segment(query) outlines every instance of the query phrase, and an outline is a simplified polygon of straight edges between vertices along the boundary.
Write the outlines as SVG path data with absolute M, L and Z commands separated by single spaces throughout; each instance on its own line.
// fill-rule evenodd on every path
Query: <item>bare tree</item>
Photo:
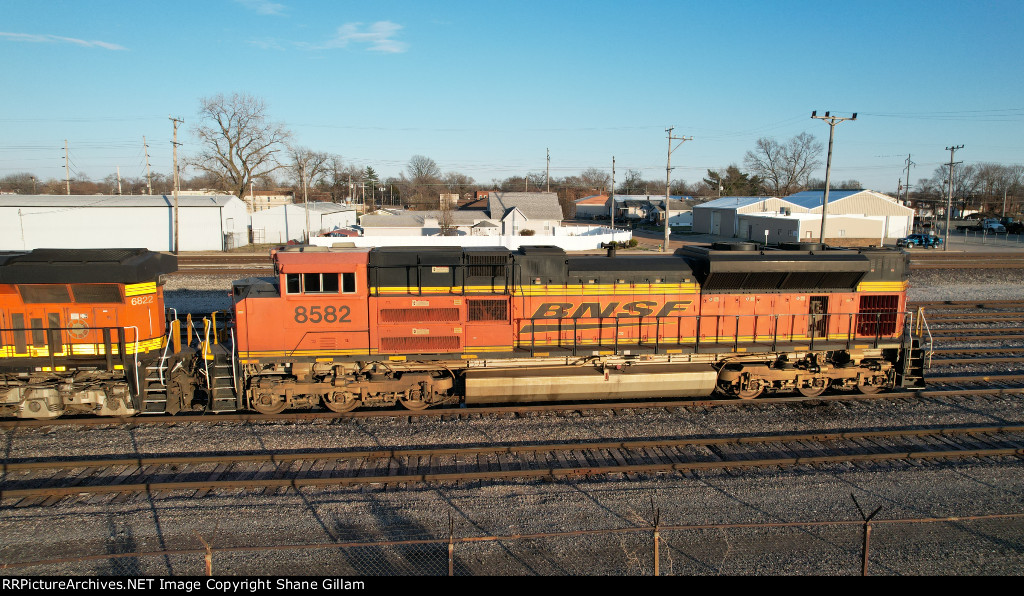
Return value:
M 585 187 L 584 190 L 600 193 L 607 192 L 611 183 L 611 177 L 609 173 L 596 168 L 591 167 L 583 171 L 579 177 L 581 185 Z
M 0 190 L 17 194 L 36 194 L 38 188 L 42 188 L 42 182 L 37 179 L 33 174 L 26 172 L 19 172 L 7 175 L 0 179 Z
M 324 152 L 316 152 L 304 147 L 290 147 L 288 151 L 291 159 L 289 167 L 289 174 L 297 187 L 301 189 L 303 173 L 308 187 L 315 187 L 328 178 L 331 172 L 331 156 Z
M 464 174 L 456 172 L 447 172 L 443 178 L 443 183 L 450 193 L 457 194 L 461 197 L 470 192 L 475 188 L 475 182 L 473 178 Z
M 626 195 L 643 194 L 646 184 L 643 178 L 643 173 L 639 170 L 629 168 L 626 172 L 619 187 L 615 192 Z
M 188 161 L 188 165 L 206 173 L 216 176 L 222 186 L 240 198 L 244 195 L 251 180 L 259 176 L 269 174 L 286 166 L 278 161 L 277 155 L 285 149 L 291 133 L 281 124 L 270 121 L 266 113 L 266 105 L 262 100 L 251 95 L 235 93 L 229 97 L 220 94 L 200 100 L 200 123 L 195 132 L 202 148 L 201 153 Z
M 442 185 L 442 172 L 434 160 L 422 155 L 414 155 L 410 160 L 407 166 L 409 178 L 402 177 L 403 182 L 401 186 L 407 189 L 407 193 L 403 192 L 403 197 L 407 197 L 409 204 L 418 206 L 422 208 L 433 208 L 437 203 Z
M 804 189 L 812 171 L 821 164 L 820 157 L 825 147 L 811 135 L 805 132 L 792 138 L 784 144 L 780 144 L 773 138 L 762 138 L 757 141 L 755 149 L 746 153 L 744 159 L 744 164 L 749 173 L 760 178 L 763 182 L 768 192 L 777 197 L 784 197 Z

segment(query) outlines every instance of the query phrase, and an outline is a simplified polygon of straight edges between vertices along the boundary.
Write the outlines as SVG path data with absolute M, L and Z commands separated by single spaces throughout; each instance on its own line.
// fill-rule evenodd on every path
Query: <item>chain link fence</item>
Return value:
M 644 526 L 496 536 L 442 536 L 427 539 L 256 546 L 218 546 L 196 535 L 197 549 L 97 554 L 45 560 L 19 560 L 16 553 L 4 552 L 0 576 L 221 576 L 298 575 L 344 577 L 369 576 L 454 575 L 717 575 L 772 574 L 855 575 L 1018 574 L 1024 567 L 1024 513 L 999 515 L 917 519 L 883 519 L 813 522 Z

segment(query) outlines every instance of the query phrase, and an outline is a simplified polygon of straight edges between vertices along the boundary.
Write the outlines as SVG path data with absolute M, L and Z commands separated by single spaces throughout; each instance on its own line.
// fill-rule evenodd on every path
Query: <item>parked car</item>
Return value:
M 920 234 L 912 234 L 908 236 L 897 240 L 897 246 L 909 248 L 917 247 L 926 248 L 936 248 L 941 247 L 943 243 L 943 239 L 939 236 Z
M 360 231 L 349 228 L 341 228 L 332 230 L 323 234 L 322 237 L 357 237 L 361 236 Z

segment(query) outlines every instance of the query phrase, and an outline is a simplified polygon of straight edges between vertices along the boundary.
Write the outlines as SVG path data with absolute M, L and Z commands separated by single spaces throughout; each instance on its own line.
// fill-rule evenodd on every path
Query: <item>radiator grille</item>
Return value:
M 899 296 L 861 296 L 857 320 L 857 334 L 867 336 L 890 336 L 896 333 L 897 312 L 899 301 Z
M 459 308 L 408 308 L 406 309 L 380 309 L 380 323 L 436 322 L 455 322 L 460 320 Z
M 468 321 L 508 321 L 508 304 L 506 300 L 470 300 L 468 303 Z
M 381 337 L 380 342 L 380 351 L 385 352 L 418 353 L 431 353 L 460 351 L 460 338 L 456 336 L 420 336 L 418 337 Z

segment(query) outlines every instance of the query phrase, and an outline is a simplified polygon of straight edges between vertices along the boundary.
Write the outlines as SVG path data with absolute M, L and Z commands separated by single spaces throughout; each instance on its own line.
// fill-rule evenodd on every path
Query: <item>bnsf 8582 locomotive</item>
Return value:
M 794 392 L 816 397 L 830 387 L 868 392 L 923 384 L 923 357 L 906 311 L 907 255 L 888 249 L 834 250 L 818 245 L 794 244 L 765 249 L 744 242 L 684 248 L 670 256 L 572 256 L 554 247 L 494 248 L 342 248 L 298 247 L 273 253 L 276 277 L 239 280 L 233 284 L 233 326 L 216 334 L 209 325 L 198 340 L 180 345 L 176 329 L 168 329 L 166 341 L 154 340 L 164 352 L 141 355 L 133 371 L 103 394 L 128 395 L 124 408 L 142 412 L 164 412 L 199 406 L 216 412 L 252 408 L 265 414 L 320 405 L 341 413 L 362 406 L 402 405 L 417 410 L 437 404 L 696 397 L 719 392 L 749 400 L 765 393 Z M 42 366 L 5 374 L 6 396 L 0 402 L 18 415 L 38 417 L 33 390 L 63 398 L 47 401 L 49 416 L 73 406 L 75 375 Z M 5 347 L 34 328 L 4 329 Z M 33 341 L 27 335 L 9 354 L 16 361 Z

